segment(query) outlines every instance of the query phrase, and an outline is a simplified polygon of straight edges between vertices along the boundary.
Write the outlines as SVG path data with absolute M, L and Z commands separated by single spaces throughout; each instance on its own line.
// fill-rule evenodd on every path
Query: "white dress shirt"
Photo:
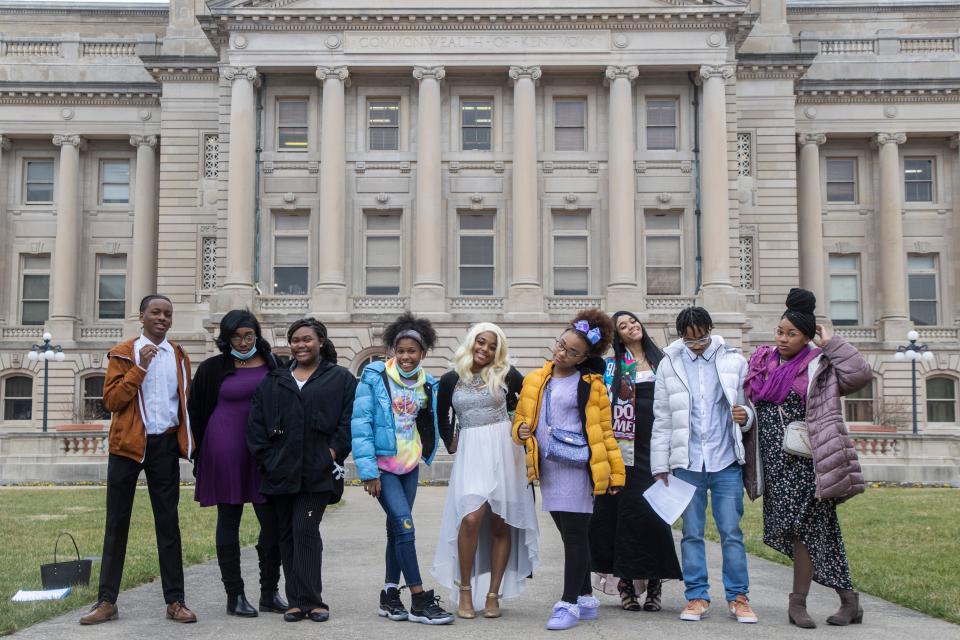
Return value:
M 689 458 L 688 470 L 696 472 L 719 472 L 737 461 L 733 432 L 732 413 L 721 384 L 715 361 L 720 345 L 717 341 L 713 341 L 700 357 L 685 347 L 683 361 L 689 384 L 690 398 L 690 426 L 688 452 Z
M 140 407 L 147 434 L 152 435 L 161 434 L 171 427 L 179 426 L 179 400 L 178 379 L 179 375 L 177 362 L 173 347 L 165 338 L 158 346 L 158 351 L 147 368 L 141 366 L 140 350 L 147 344 L 155 344 L 142 334 L 134 343 L 134 353 L 137 366 L 147 371 L 141 387 L 141 402 Z

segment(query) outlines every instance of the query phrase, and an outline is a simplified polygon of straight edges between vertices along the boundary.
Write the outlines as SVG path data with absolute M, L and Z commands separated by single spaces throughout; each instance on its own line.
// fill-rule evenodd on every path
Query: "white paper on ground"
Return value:
M 71 592 L 71 587 L 57 589 L 28 591 L 26 590 L 20 590 L 10 599 L 14 602 L 27 602 L 45 600 L 53 600 L 66 598 Z
M 642 494 L 655 512 L 668 524 L 673 525 L 680 517 L 692 499 L 696 490 L 695 486 L 680 479 L 671 474 L 669 478 L 669 485 L 665 485 L 662 480 L 658 480 Z

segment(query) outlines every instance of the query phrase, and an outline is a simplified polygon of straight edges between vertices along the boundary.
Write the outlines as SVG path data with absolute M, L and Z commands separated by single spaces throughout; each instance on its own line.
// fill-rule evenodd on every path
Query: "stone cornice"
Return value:
M 219 65 L 216 57 L 200 56 L 141 56 L 144 66 L 157 82 L 210 82 L 219 80 Z
M 0 105 L 112 105 L 135 106 L 156 106 L 160 104 L 161 88 L 156 85 L 140 83 L 125 85 L 87 85 L 81 84 L 59 85 L 51 83 L 46 85 L 0 82 Z
M 133 147 L 146 146 L 153 148 L 157 146 L 157 135 L 132 135 L 129 140 L 129 142 Z
M 0 15 L 32 15 L 51 16 L 55 15 L 74 16 L 90 16 L 107 15 L 113 17 L 118 16 L 151 17 L 166 22 L 169 14 L 168 7 L 164 5 L 138 3 L 134 2 L 113 5 L 104 3 L 97 3 L 81 4 L 74 2 L 26 3 L 17 3 L 1 2 L 0 7 Z
M 813 62 L 816 57 L 816 53 L 785 53 L 781 54 L 738 54 L 737 63 L 737 79 L 787 79 L 796 80 L 802 78 Z
M 345 66 L 338 66 L 336 67 L 316 67 L 315 74 L 317 79 L 322 82 L 329 78 L 334 78 L 338 79 L 342 82 L 347 82 L 349 79 L 349 69 Z
M 827 0 L 823 2 L 802 4 L 787 2 L 787 14 L 799 16 L 813 14 L 820 16 L 841 13 L 867 13 L 871 14 L 884 13 L 903 13 L 907 14 L 922 13 L 924 18 L 930 18 L 932 13 L 957 17 L 957 5 L 952 2 L 941 2 L 893 4 L 870 3 L 866 4 L 846 4 L 832 0 Z
M 817 146 L 820 146 L 826 143 L 827 139 L 826 135 L 822 133 L 797 133 L 797 139 L 798 145 L 802 147 L 809 144 L 813 144 Z

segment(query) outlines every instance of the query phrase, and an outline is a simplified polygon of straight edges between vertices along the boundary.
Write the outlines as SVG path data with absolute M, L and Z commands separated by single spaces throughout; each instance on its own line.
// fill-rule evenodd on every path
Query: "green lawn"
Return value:
M 960 489 L 869 488 L 866 493 L 840 505 L 838 511 L 854 582 L 856 589 L 954 623 L 960 623 Z M 789 560 L 763 543 L 762 500 L 752 503 L 746 501 L 742 526 L 748 553 L 788 565 Z M 718 540 L 712 521 L 708 526 L 708 538 Z M 791 584 L 784 584 L 785 593 Z
M 82 556 L 100 556 L 105 512 L 105 488 L 70 489 L 66 488 L 0 488 L 0 580 L 0 635 L 4 635 L 95 601 L 100 562 L 94 562 L 91 577 L 91 586 L 77 588 L 64 600 L 33 603 L 12 603 L 9 598 L 19 589 L 41 589 L 39 564 L 52 562 L 54 541 L 60 531 L 69 531 L 76 538 Z M 159 575 L 153 520 L 146 488 L 140 488 L 136 496 L 122 584 L 125 589 L 150 581 Z M 200 508 L 193 498 L 193 487 L 184 487 L 181 492 L 180 519 L 185 566 L 215 558 L 215 508 Z M 242 521 L 241 540 L 244 545 L 254 543 L 259 529 L 253 510 L 248 506 Z M 60 544 L 60 556 L 69 558 L 74 549 L 66 537 Z

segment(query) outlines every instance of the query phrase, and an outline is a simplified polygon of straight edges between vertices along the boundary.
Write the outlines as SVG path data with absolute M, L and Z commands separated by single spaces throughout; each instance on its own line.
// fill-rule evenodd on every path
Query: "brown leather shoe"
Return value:
M 82 625 L 95 625 L 118 619 L 118 608 L 116 604 L 105 601 L 100 601 L 95 604 L 87 614 L 80 618 L 79 623 Z
M 193 623 L 197 622 L 197 618 L 195 614 L 185 606 L 184 602 L 175 602 L 167 605 L 166 615 L 168 619 L 181 623 Z

